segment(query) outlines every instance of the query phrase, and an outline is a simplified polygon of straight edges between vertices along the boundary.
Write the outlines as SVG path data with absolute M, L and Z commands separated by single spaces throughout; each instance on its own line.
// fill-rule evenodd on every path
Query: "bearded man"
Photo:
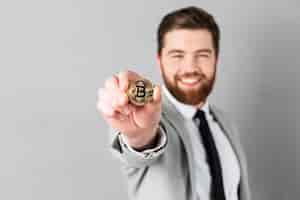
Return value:
M 213 16 L 203 9 L 195 7 L 187 7 L 172 11 L 163 17 L 157 32 L 157 61 L 163 82 L 162 87 L 154 86 L 151 95 L 152 99 L 141 106 L 137 104 L 141 96 L 135 96 L 131 99 L 128 90 L 136 80 L 141 84 L 144 79 L 138 73 L 128 70 L 112 76 L 107 79 L 103 88 L 99 89 L 97 108 L 111 128 L 111 150 L 121 161 L 123 171 L 127 177 L 129 198 L 135 200 L 250 200 L 250 193 L 246 160 L 245 156 L 237 137 L 238 133 L 236 126 L 226 117 L 225 113 L 207 100 L 212 90 L 215 80 L 219 52 L 220 30 Z M 137 87 L 133 91 L 135 92 L 144 85 L 133 85 Z

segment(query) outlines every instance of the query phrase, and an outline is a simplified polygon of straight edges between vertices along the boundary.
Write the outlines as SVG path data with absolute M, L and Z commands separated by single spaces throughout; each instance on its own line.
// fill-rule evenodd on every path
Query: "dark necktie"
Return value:
M 207 120 L 206 120 L 204 111 L 198 109 L 194 117 L 192 118 L 196 119 L 200 119 L 200 123 L 198 127 L 204 146 L 206 150 L 207 160 L 209 164 L 210 168 L 210 171 L 212 179 L 212 185 L 211 194 L 212 200 L 226 200 L 224 190 L 221 165 L 218 153 L 210 130 L 209 127 Z

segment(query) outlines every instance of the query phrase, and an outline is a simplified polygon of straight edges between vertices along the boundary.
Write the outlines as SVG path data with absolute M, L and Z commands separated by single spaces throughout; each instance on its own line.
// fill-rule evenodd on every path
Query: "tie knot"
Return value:
M 205 120 L 205 112 L 203 110 L 197 109 L 197 110 L 194 116 L 193 115 L 193 119 L 199 119 L 200 121 Z

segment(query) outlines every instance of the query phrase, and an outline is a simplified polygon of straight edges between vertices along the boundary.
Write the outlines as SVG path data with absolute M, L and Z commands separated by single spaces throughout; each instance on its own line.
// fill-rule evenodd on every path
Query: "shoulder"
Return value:
M 223 120 L 229 121 L 233 122 L 231 121 L 236 121 L 232 113 L 231 113 L 225 109 L 220 107 L 213 103 L 211 103 L 209 104 L 210 110 L 212 113 L 214 115 Z
M 212 114 L 215 119 L 216 120 L 228 127 L 229 127 L 229 129 L 233 131 L 237 134 L 238 134 L 238 128 L 239 130 L 237 123 L 238 125 L 236 118 L 233 116 L 234 115 L 225 109 L 220 107 L 215 104 L 211 103 L 210 106 L 210 110 Z

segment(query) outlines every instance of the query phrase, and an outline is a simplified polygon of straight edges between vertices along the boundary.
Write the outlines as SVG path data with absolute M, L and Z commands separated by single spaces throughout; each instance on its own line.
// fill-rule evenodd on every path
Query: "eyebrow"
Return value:
M 212 51 L 211 49 L 204 48 L 206 49 L 199 49 L 193 52 L 198 53 L 204 53 L 202 52 L 206 53 L 210 53 L 211 55 Z M 174 53 L 184 53 L 184 51 L 179 49 L 172 49 L 168 51 L 167 54 L 168 55 Z

